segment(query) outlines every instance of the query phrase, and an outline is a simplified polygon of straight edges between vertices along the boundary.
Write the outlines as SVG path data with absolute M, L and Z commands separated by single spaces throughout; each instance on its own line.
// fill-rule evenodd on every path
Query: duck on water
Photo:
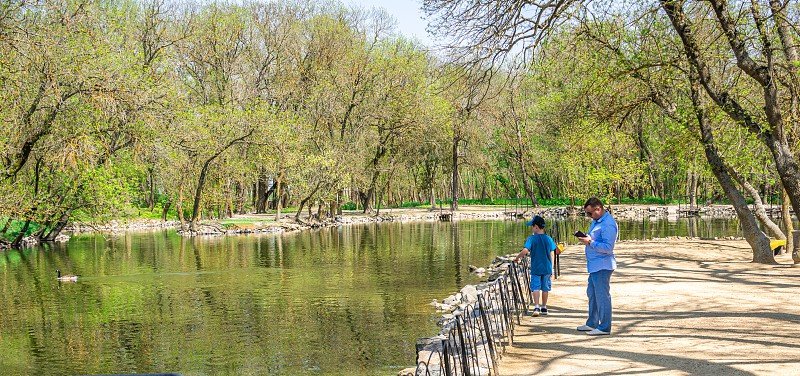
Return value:
M 75 282 L 79 279 L 77 275 L 61 275 L 61 271 L 57 268 L 57 279 L 58 281 L 67 282 Z

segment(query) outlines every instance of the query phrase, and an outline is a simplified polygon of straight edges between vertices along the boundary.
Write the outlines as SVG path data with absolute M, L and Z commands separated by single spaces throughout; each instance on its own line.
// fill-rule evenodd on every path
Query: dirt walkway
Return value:
M 574 329 L 586 320 L 586 273 L 582 248 L 571 246 L 562 256 L 562 277 L 554 282 L 549 308 L 551 313 L 548 317 L 526 317 L 517 328 L 515 339 L 500 362 L 500 375 L 673 374 L 725 375 L 752 374 L 800 375 L 800 267 L 755 265 L 750 263 L 751 252 L 744 241 L 679 241 L 623 242 L 616 249 L 619 268 L 612 277 L 612 298 L 614 306 L 612 336 L 590 337 Z M 789 254 L 776 258 L 783 264 L 792 263 Z

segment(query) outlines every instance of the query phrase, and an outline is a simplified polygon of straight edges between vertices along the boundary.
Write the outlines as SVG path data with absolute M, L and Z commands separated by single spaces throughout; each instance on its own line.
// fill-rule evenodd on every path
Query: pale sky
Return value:
M 394 17 L 397 23 L 397 31 L 405 36 L 415 38 L 424 44 L 430 47 L 434 44 L 425 30 L 427 23 L 423 18 L 424 14 L 421 9 L 421 0 L 340 0 L 347 5 L 353 5 L 368 8 L 382 8 Z

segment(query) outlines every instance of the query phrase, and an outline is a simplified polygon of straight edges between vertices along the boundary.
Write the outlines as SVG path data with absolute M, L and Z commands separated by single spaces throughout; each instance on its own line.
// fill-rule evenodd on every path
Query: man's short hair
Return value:
M 593 196 L 588 199 L 583 206 L 585 208 L 589 206 L 595 207 L 599 207 L 603 208 L 604 207 L 602 201 L 596 197 Z

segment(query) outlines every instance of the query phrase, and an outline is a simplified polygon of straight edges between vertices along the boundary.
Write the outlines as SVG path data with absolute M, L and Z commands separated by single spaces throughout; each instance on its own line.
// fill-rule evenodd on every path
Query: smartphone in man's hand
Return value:
M 581 231 L 579 230 L 575 232 L 574 235 L 579 238 L 587 237 L 587 235 Z

